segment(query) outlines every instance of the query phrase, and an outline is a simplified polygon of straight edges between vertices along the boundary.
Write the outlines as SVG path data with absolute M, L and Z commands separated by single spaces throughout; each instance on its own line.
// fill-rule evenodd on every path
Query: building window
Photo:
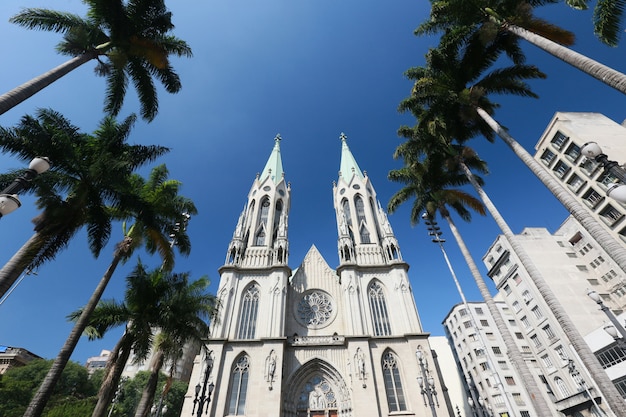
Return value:
M 554 367 L 554 366 L 549 355 L 545 355 L 541 357 L 541 361 L 542 360 L 544 366 L 548 369 L 553 369 Z
M 390 412 L 404 411 L 407 410 L 400 377 L 398 365 L 395 355 L 391 351 L 384 354 L 382 361 L 383 377 L 387 400 Z
M 503 288 L 506 294 L 509 295 L 511 292 L 511 287 L 510 289 L 509 285 L 505 285 Z
M 355 196 L 355 205 L 358 224 L 361 241 L 361 243 L 366 244 L 371 243 L 370 238 L 370 234 L 367 228 L 367 224 L 365 212 L 364 203 L 360 195 Z
M 377 336 L 386 336 L 391 334 L 390 324 L 386 305 L 386 301 L 382 286 L 378 282 L 374 282 L 370 285 L 368 293 L 374 329 L 374 334 Z
M 626 377 L 622 377 L 614 381 L 613 382 L 621 396 L 626 399 Z
M 608 223 L 612 225 L 618 221 L 622 218 L 623 214 L 619 212 L 616 208 L 609 204 L 599 213 L 602 218 Z
M 520 406 L 524 406 L 525 404 L 520 393 L 513 393 L 512 396 L 514 400 L 516 405 Z
M 479 364 L 480 368 L 484 371 L 488 370 L 489 368 L 489 366 L 487 362 L 483 362 Z
M 521 318 L 521 322 L 522 322 L 525 328 L 530 328 L 531 326 L 530 320 L 526 317 L 528 316 L 525 316 Z
M 515 332 L 515 335 L 518 340 L 524 340 L 524 338 L 523 334 L 519 332 Z
M 604 197 L 602 196 L 597 192 L 593 189 L 589 189 L 583 196 L 583 199 L 587 204 L 593 208 L 600 204 L 604 199 Z
M 502 352 L 499 346 L 493 346 L 492 349 L 495 355 L 502 355 Z
M 563 399 L 564 398 L 570 396 L 570 392 L 565 382 L 559 377 L 555 377 L 555 383 Z
M 564 178 L 567 174 L 569 172 L 570 168 L 567 164 L 562 161 L 560 161 L 554 166 L 553 170 L 558 178 Z
M 475 310 L 476 314 L 479 315 L 483 315 L 484 313 L 482 308 L 478 307 Z
M 557 132 L 551 141 L 552 146 L 559 150 L 563 148 L 568 139 L 568 137 L 558 130 Z
M 555 153 L 549 150 L 545 150 L 540 158 L 543 163 L 547 166 L 549 166 L 556 156 Z
M 616 343 L 613 343 L 607 347 L 596 352 L 595 351 L 595 355 L 598 359 L 604 369 L 612 366 L 618 363 L 624 362 L 626 359 L 626 354 L 623 350 L 618 347 Z
M 467 310 L 465 308 L 461 308 L 463 309 L 460 309 L 458 313 L 460 317 L 464 317 L 467 316 Z
M 229 408 L 228 415 L 245 415 L 245 404 L 246 400 L 249 371 L 249 358 L 244 355 L 237 360 L 232 372 L 229 390 L 230 394 L 229 403 Z
M 518 301 L 514 301 L 512 304 L 512 306 L 514 310 L 516 313 L 520 311 L 521 311 L 521 307 L 519 302 Z
M 504 370 L 508 370 L 509 368 L 508 363 L 505 361 L 498 361 L 498 366 L 499 364 L 500 369 Z
M 259 223 L 258 230 L 256 235 L 255 246 L 261 246 L 265 245 L 266 237 L 266 230 L 269 212 L 270 203 L 269 199 L 265 198 L 261 204 L 261 209 L 259 219 Z
M 505 380 L 507 384 L 507 385 L 512 386 L 516 385 L 514 378 L 511 376 L 505 376 Z
M 575 161 L 580 155 L 580 147 L 574 143 L 573 143 L 569 145 L 564 153 L 571 161 Z
M 533 342 L 535 346 L 536 347 L 538 348 L 542 346 L 542 344 L 538 336 L 537 335 L 533 335 L 529 337 Z
M 520 413 L 520 417 L 531 417 L 529 411 L 521 410 Z
M 482 327 L 489 327 L 489 324 L 487 320 L 480 320 L 480 323 Z
M 567 182 L 567 184 L 571 190 L 575 193 L 578 193 L 585 184 L 586 182 L 580 177 L 574 174 L 570 178 Z
M 473 326 L 471 321 L 466 321 L 464 322 L 463 323 L 463 324 L 466 329 L 474 327 Z
M 539 319 L 543 317 L 543 315 L 541 311 L 538 306 L 536 306 L 531 309 L 531 310 L 537 319 Z
M 256 283 L 247 288 L 244 292 L 242 299 L 240 320 L 237 337 L 239 339 L 254 339 L 255 337 L 258 312 L 259 298 L 259 287 Z
M 564 348 L 561 345 L 555 348 L 555 350 L 556 354 L 558 355 L 560 359 L 566 362 L 568 362 L 567 361 L 569 357 L 566 352 Z
M 552 339 L 556 337 L 555 333 L 554 332 L 549 325 L 543 328 L 543 330 L 548 338 L 548 339 Z

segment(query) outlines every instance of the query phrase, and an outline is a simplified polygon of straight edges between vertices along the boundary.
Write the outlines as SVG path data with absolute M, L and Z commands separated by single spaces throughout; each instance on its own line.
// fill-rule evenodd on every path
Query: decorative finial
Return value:
M 281 141 L 282 139 L 281 135 L 279 133 L 275 136 L 274 140 L 277 142 Z
M 347 135 L 346 137 L 345 133 L 341 132 L 340 136 L 340 140 L 343 142 L 345 142 L 347 139 Z

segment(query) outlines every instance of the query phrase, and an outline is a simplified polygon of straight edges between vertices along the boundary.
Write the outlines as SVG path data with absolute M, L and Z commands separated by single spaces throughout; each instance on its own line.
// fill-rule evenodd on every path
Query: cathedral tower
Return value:
M 207 348 L 197 357 L 181 416 L 198 415 L 198 408 L 208 409 L 208 415 L 216 417 L 242 415 L 250 417 L 340 417 L 407 415 L 423 417 L 432 416 L 436 402 L 441 416 L 453 415 L 445 398 L 445 388 L 437 370 L 436 358 L 422 329 L 408 276 L 408 265 L 403 261 L 397 240 L 367 174 L 361 171 L 348 147 L 346 135 L 341 134 L 340 175 L 333 187 L 338 236 L 339 267 L 332 269 L 314 245 L 294 273 L 287 265 L 289 248 L 287 235 L 291 188 L 284 180 L 279 135 L 263 171 L 254 181 L 228 247 L 225 265 L 221 267 L 218 294 L 221 303 L 220 312 L 213 322 Z M 442 395 L 432 396 L 428 380 Z M 205 387 L 211 387 L 215 388 L 208 403 Z

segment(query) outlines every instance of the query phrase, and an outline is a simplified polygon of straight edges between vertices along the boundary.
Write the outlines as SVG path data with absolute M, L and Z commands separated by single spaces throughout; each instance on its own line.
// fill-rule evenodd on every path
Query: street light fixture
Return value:
M 604 172 L 612 175 L 619 180 L 620 183 L 610 184 L 607 189 L 607 196 L 612 198 L 621 203 L 626 203 L 626 170 L 620 166 L 618 162 L 609 160 L 607 155 L 603 153 L 601 147 L 595 142 L 587 142 L 580 149 L 581 154 L 601 164 L 603 168 Z
M 206 353 L 205 364 L 205 372 L 202 384 L 198 383 L 195 387 L 195 391 L 194 406 L 191 414 L 194 415 L 196 409 L 196 405 L 198 405 L 197 412 L 197 417 L 201 417 L 206 403 L 208 412 L 208 403 L 210 405 L 211 395 L 216 385 L 213 382 L 209 383 L 208 382 L 213 366 L 214 361 L 212 355 L 212 350 Z M 208 389 L 208 395 L 206 394 Z
M 487 352 L 485 340 L 483 338 L 483 333 L 479 329 L 474 316 L 465 296 L 459 281 L 453 268 L 443 244 L 446 240 L 441 237 L 442 232 L 433 216 L 425 211 L 421 216 L 427 226 L 428 233 L 432 238 L 432 242 L 439 246 L 454 282 L 463 304 L 470 318 L 471 324 L 476 330 L 478 335 L 482 351 Z M 498 373 L 494 371 L 492 375 L 502 393 L 507 410 L 514 410 L 510 402 L 506 390 Z M 496 368 L 492 362 L 490 355 L 486 355 L 487 362 L 490 369 L 495 370 Z M 469 386 L 472 379 L 468 379 L 468 386 Z M 470 394 L 473 395 L 472 391 L 470 386 Z M 484 414 L 484 407 L 481 413 Z
M 0 217 L 1 217 L 12 212 L 21 206 L 17 193 L 29 187 L 30 181 L 40 174 L 47 171 L 50 167 L 50 160 L 46 157 L 36 157 L 31 161 L 27 170 L 19 177 L 14 180 L 10 185 L 0 192 Z
M 620 324 L 618 320 L 615 316 L 605 304 L 600 296 L 597 292 L 593 290 L 589 290 L 587 293 L 588 296 L 599 305 L 601 310 L 606 314 L 610 321 L 611 321 L 612 325 L 604 326 L 604 330 L 613 337 L 618 346 L 622 351 L 626 352 L 626 329 Z
M 420 365 L 421 375 L 416 378 L 424 401 L 425 406 L 430 406 L 431 412 L 433 417 L 437 417 L 436 407 L 439 407 L 438 399 L 436 390 L 434 380 L 428 369 L 428 363 L 424 356 L 421 346 L 418 346 L 416 352 L 416 356 Z

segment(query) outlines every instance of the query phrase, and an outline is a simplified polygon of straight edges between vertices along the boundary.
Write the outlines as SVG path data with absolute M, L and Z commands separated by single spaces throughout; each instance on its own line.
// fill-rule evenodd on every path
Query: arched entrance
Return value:
M 337 370 L 326 362 L 319 359 L 312 359 L 297 370 L 288 380 L 283 391 L 283 409 L 282 416 L 287 417 L 352 417 L 352 409 L 350 393 L 343 379 Z

